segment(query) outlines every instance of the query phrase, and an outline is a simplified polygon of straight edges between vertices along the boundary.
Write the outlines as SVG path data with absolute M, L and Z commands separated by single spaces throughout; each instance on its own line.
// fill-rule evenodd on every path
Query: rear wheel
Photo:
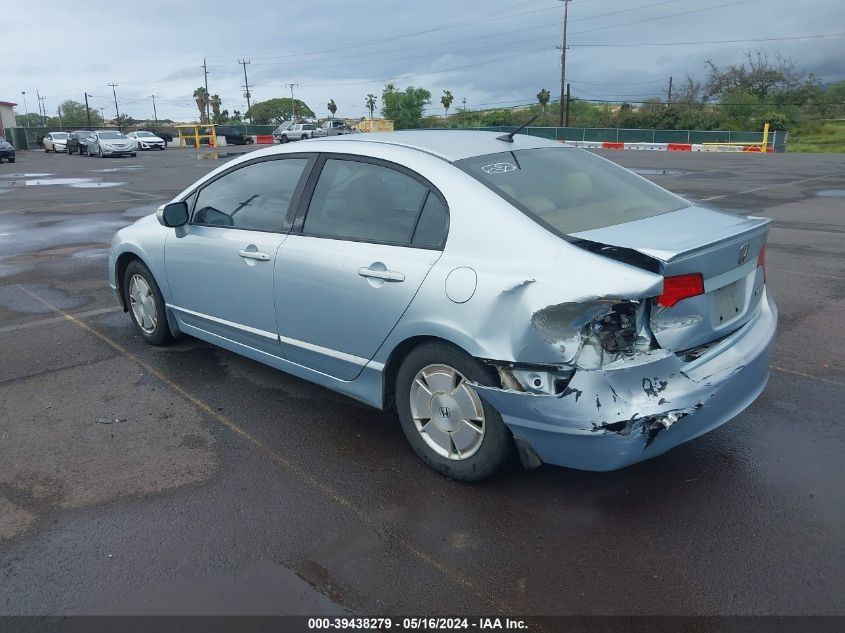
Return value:
M 170 331 L 165 310 L 165 303 L 159 288 L 151 272 L 141 261 L 133 260 L 126 268 L 123 287 L 125 304 L 129 309 L 133 324 L 138 332 L 147 343 L 157 346 L 165 345 L 174 339 Z
M 11 158 L 9 158 L 8 161 L 10 164 L 15 162 L 16 159 L 13 157 Z
M 503 465 L 509 455 L 512 444 L 511 434 L 496 410 L 479 397 L 472 383 L 490 386 L 499 386 L 495 372 L 461 350 L 444 343 L 429 343 L 414 349 L 401 364 L 396 381 L 396 404 L 403 431 L 414 450 L 422 460 L 435 470 L 451 478 L 464 481 L 478 481 L 491 475 Z

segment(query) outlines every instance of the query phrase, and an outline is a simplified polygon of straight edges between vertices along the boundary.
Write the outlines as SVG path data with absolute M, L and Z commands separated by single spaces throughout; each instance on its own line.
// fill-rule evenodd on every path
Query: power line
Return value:
M 845 36 L 845 32 L 841 33 L 820 34 L 808 35 L 761 38 L 748 38 L 725 40 L 709 40 L 677 42 L 612 43 L 599 43 L 571 44 L 570 47 L 640 47 L 663 46 L 678 46 L 693 45 L 716 44 L 758 42 L 781 41 L 815 39 L 841 37 Z

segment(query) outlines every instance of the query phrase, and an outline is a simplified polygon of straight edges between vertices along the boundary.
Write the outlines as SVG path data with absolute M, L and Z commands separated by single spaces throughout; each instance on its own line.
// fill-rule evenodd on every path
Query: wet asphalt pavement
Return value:
M 515 463 L 481 485 L 446 481 L 417 461 L 393 417 L 191 338 L 167 348 L 149 348 L 134 332 L 107 288 L 107 248 L 115 230 L 141 217 L 224 160 L 199 160 L 189 149 L 110 160 L 22 151 L 15 165 L 0 164 L 0 614 L 189 613 L 214 614 L 340 613 L 399 614 L 845 614 L 845 333 L 845 155 L 722 155 L 610 152 L 602 154 L 694 200 L 774 218 L 767 254 L 767 276 L 781 315 L 771 382 L 758 401 L 732 422 L 657 459 L 612 473 L 587 473 L 546 466 L 526 472 Z

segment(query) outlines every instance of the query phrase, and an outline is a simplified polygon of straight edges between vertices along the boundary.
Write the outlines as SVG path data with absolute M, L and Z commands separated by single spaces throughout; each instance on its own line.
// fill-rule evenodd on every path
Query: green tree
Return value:
M 42 117 L 37 113 L 28 113 L 26 114 L 17 114 L 15 118 L 17 126 L 24 127 L 36 127 L 42 125 Z
M 206 115 L 209 102 L 209 94 L 204 87 L 198 87 L 193 93 L 193 98 L 194 98 L 200 113 L 200 123 L 207 123 L 207 119 Z
M 219 124 L 223 122 L 221 119 L 221 112 L 222 100 L 219 95 L 215 94 L 209 98 L 209 104 L 212 110 L 212 123 Z
M 328 110 L 331 114 L 332 118 L 333 118 L 337 110 L 337 106 L 334 100 L 332 98 L 327 105 Z
M 250 119 L 253 124 L 279 124 L 292 119 L 295 104 L 295 111 L 298 117 L 312 118 L 315 116 L 313 111 L 302 101 L 298 99 L 293 100 L 287 96 L 282 98 L 275 98 L 260 102 L 254 103 L 244 116 Z
M 430 104 L 432 94 L 427 90 L 410 86 L 403 91 L 397 90 L 393 84 L 387 84 L 382 94 L 382 114 L 385 118 L 394 120 L 395 129 L 409 129 L 419 127 L 423 111 L 426 105 Z
M 445 89 L 443 92 L 444 93 L 440 100 L 443 106 L 445 111 L 444 118 L 448 118 L 448 111 L 453 101 L 453 96 L 451 92 Z
M 547 89 L 543 88 L 538 92 L 537 97 L 539 103 L 542 109 L 542 115 L 545 116 L 546 112 L 547 106 L 550 100 L 550 93 Z
M 122 114 L 114 119 L 115 123 L 119 127 L 128 127 L 133 125 L 137 121 L 130 116 L 126 114 Z M 64 116 L 63 121 L 64 123 Z
M 370 119 L 372 119 L 375 106 L 376 106 L 376 96 L 371 93 L 367 95 L 365 103 L 366 107 L 369 111 L 370 115 Z
M 62 113 L 62 123 L 63 127 L 68 128 L 86 129 L 89 125 L 85 105 L 81 103 L 71 100 L 66 100 L 60 106 Z M 90 118 L 91 126 L 96 127 L 104 126 L 104 122 L 99 111 L 94 108 L 90 108 Z M 56 117 L 56 125 L 58 125 L 58 120 Z

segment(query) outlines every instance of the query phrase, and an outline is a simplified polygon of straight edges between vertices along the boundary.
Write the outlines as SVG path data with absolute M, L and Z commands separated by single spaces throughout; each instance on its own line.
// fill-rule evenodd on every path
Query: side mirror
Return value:
M 159 223 L 168 228 L 173 228 L 184 225 L 188 222 L 188 207 L 185 201 L 179 201 L 166 204 L 159 208 L 156 215 Z

